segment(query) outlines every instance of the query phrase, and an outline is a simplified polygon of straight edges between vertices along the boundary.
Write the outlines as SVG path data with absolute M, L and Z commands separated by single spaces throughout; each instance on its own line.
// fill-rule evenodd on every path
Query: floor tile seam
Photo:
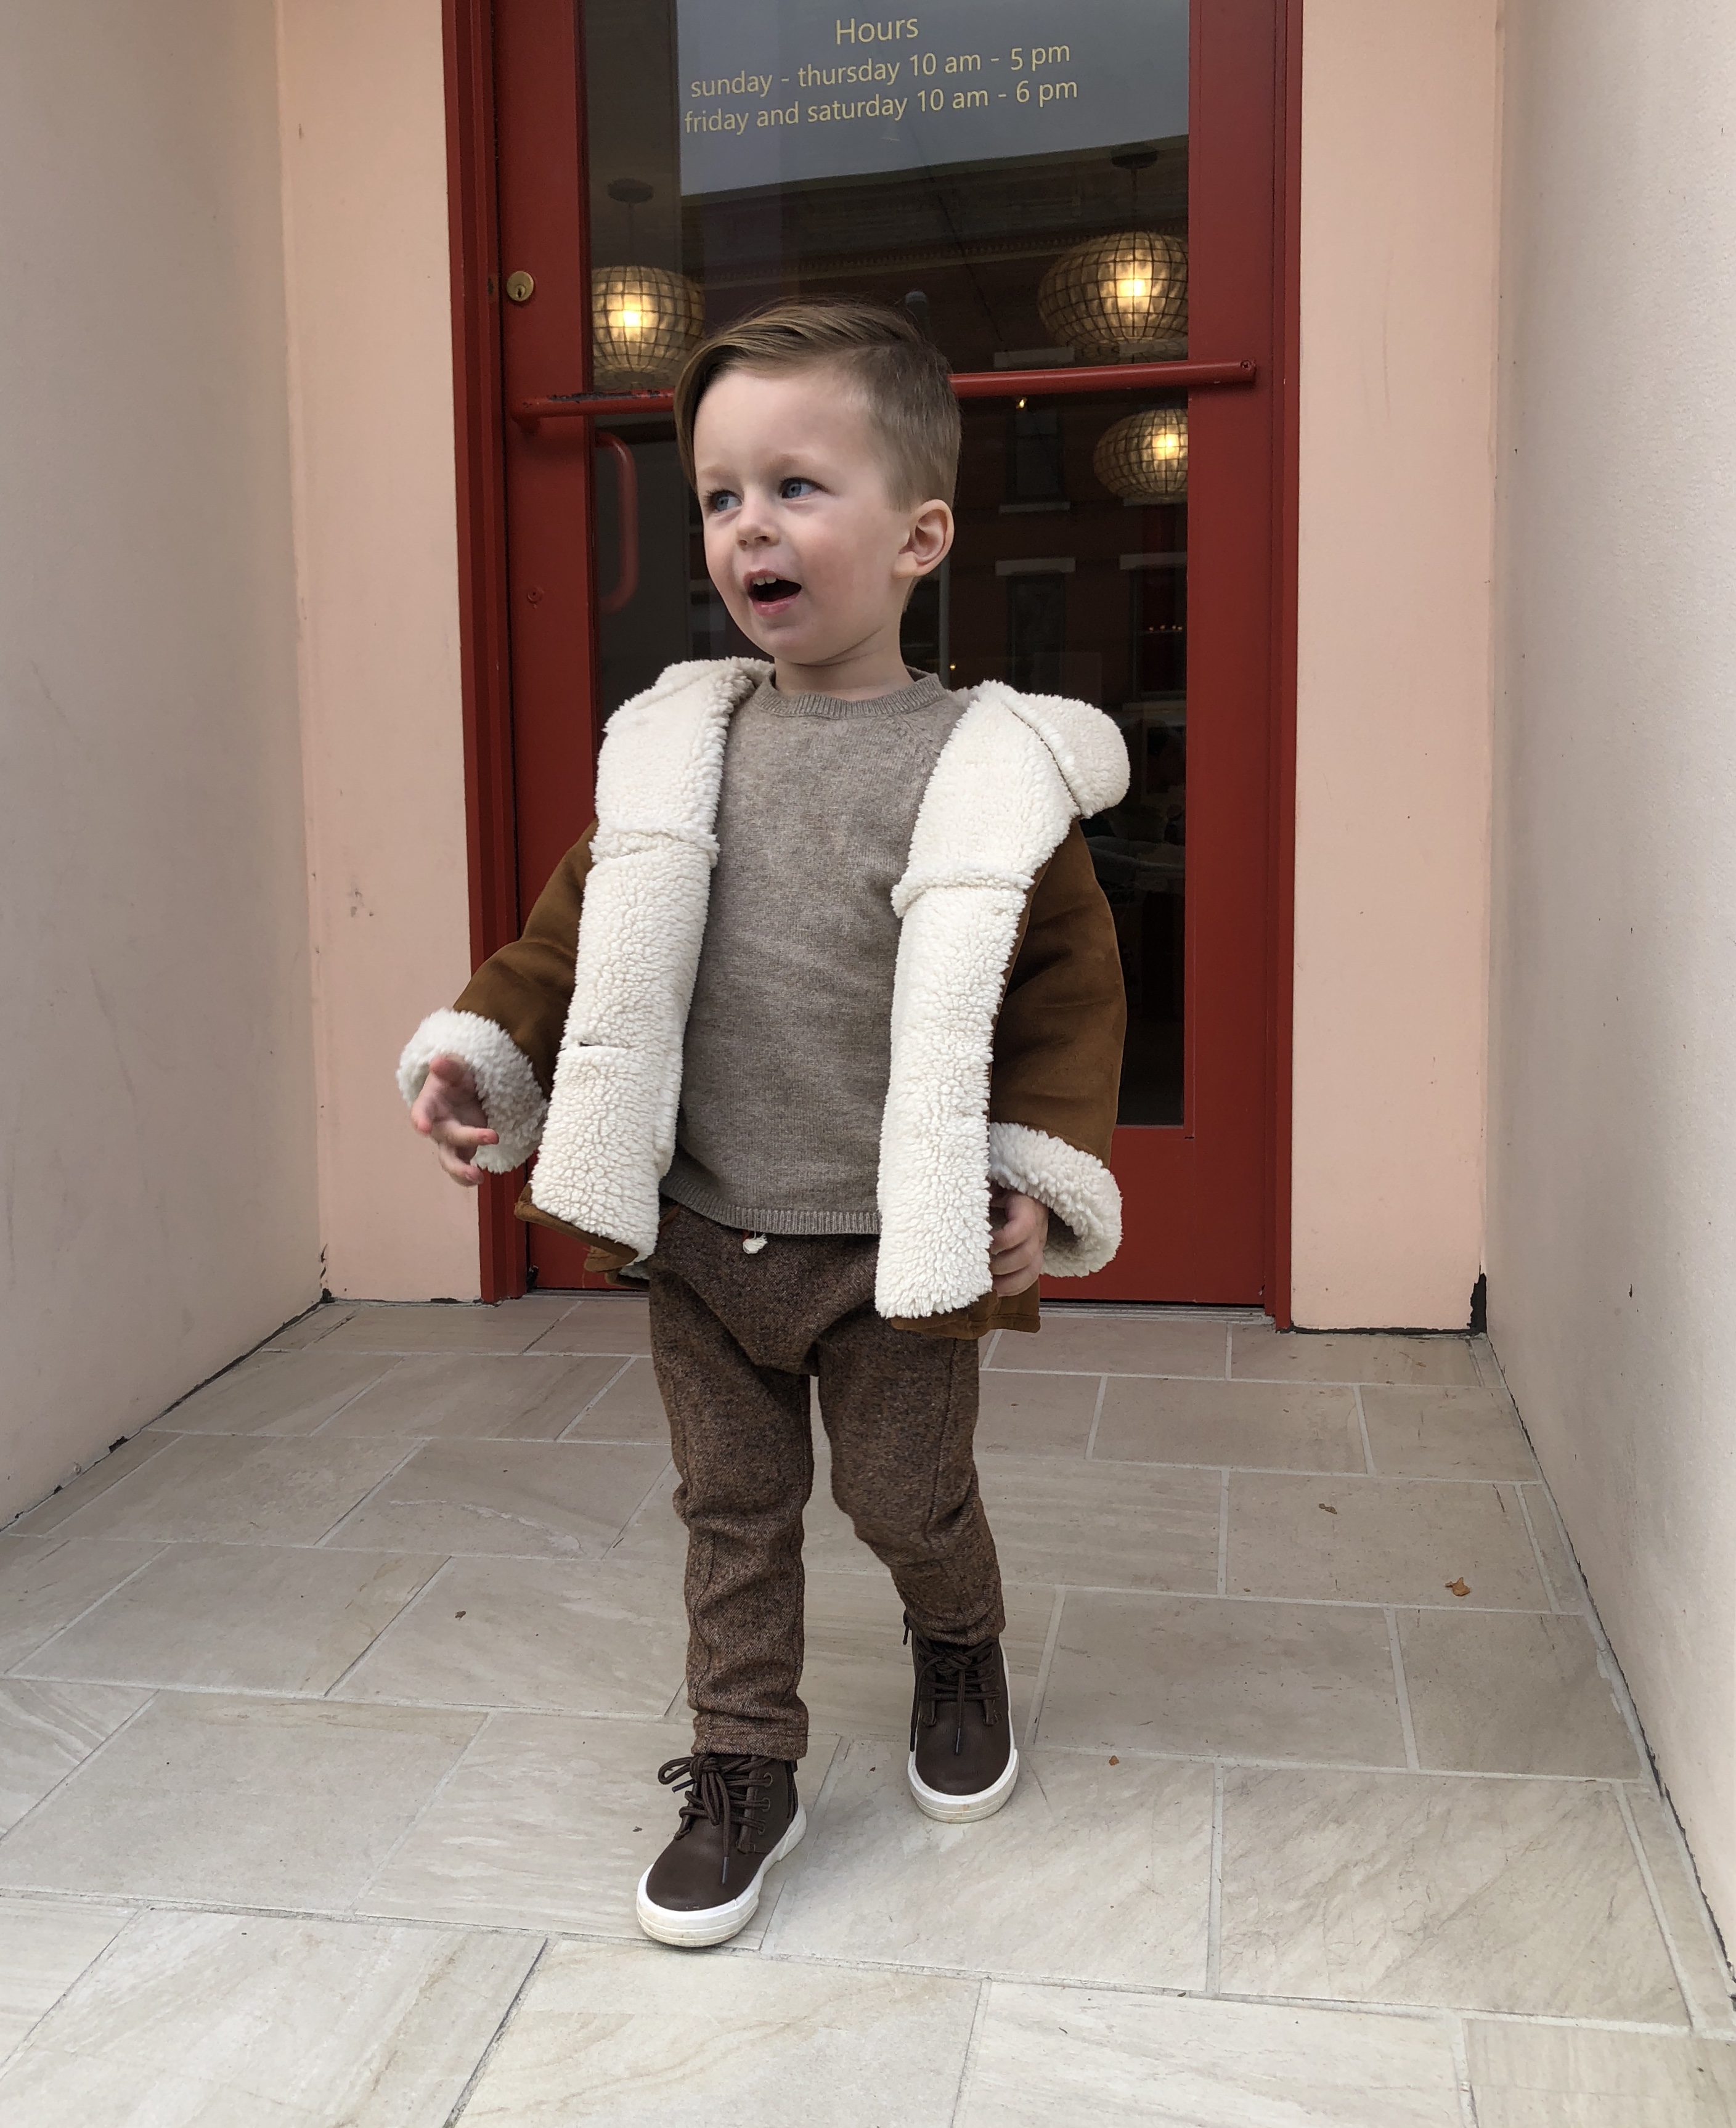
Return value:
M 99 1950 L 69 1978 L 52 2002 L 31 2023 L 19 2036 L 11 2050 L 0 2057 L 0 2070 L 17 2063 L 32 2038 L 77 1988 L 107 1961 L 121 1941 L 148 1914 L 149 1908 L 135 1907 Z
M 598 1556 L 600 1560 L 606 1560 L 613 1556 L 638 1518 L 657 1495 L 666 1478 L 673 1467 L 672 1457 L 666 1454 L 653 1480 L 612 1538 Z
M 349 1911 L 355 1910 L 382 1875 L 389 1869 L 407 1842 L 419 1829 L 489 1727 L 494 1717 L 485 1714 L 477 1723 L 470 1736 L 453 1756 L 451 1763 L 411 1815 L 377 1864 L 363 1878 L 349 1901 Z
M 459 1921 L 411 1915 L 356 1912 L 335 1906 L 284 1905 L 171 1894 L 107 1894 L 82 1891 L 0 1886 L 0 1910 L 9 1902 L 51 1910 L 128 1907 L 130 1919 L 156 1913 L 202 1913 L 244 1918 L 315 1921 L 345 1927 L 391 1927 L 451 1937 L 470 1935 L 520 1938 L 557 1933 L 542 1923 L 505 1924 L 478 1920 Z M 606 1937 L 601 1940 L 633 1940 Z
M 1560 1510 L 1547 1480 L 1542 1480 L 1538 1489 L 1556 1531 L 1571 1583 L 1569 1595 L 1577 1594 L 1580 1609 L 1599 1651 L 1601 1671 L 1610 1688 L 1639 1760 L 1662 1797 L 1662 1785 L 1639 1712 L 1620 1662 L 1572 1546 Z M 1696 1898 L 1703 1901 L 1696 1864 L 1691 1875 Z M 1672 1807 L 1666 1802 L 1662 1806 L 1680 1831 Z M 1683 1839 L 1683 1851 L 1692 1859 Z
M 411 1442 L 406 1447 L 404 1454 L 355 1500 L 308 1548 L 325 1549 L 346 1523 L 371 1502 L 381 1489 L 390 1484 L 415 1457 L 423 1444 Z M 360 1549 L 364 1548 L 336 1546 L 332 1549 Z
M 150 1420 L 104 1451 L 45 1496 L 20 1513 L 0 1529 L 0 1534 L 35 1535 L 65 1537 L 79 1534 L 69 1527 L 78 1517 L 112 1493 L 118 1491 L 149 1465 L 169 1453 L 176 1442 L 193 1437 L 178 1435 L 161 1437 L 168 1445 L 141 1457 L 133 1467 L 112 1479 L 88 1500 L 81 1501 L 48 1530 L 39 1532 L 17 1529 L 16 1525 L 50 1505 L 52 1502 L 124 1448 L 153 1430 L 155 1422 Z
M 5 1676 L 25 1678 L 27 1674 L 21 1670 L 20 1664 L 33 1661 L 57 1640 L 72 1630 L 160 1559 L 169 1547 L 164 1541 L 150 1556 L 73 1617 L 64 1622 L 7 1667 Z
M 438 1700 L 410 1698 L 399 1695 L 372 1694 L 329 1700 L 329 1703 L 339 1708 L 389 1708 L 401 1711 L 519 1716 L 541 1719 L 606 1722 L 640 1722 L 658 1724 L 671 1722 L 685 1694 L 685 1679 L 668 1698 L 657 1705 L 638 1709 L 607 1708 L 581 1705 L 535 1704 L 518 1701 Z M 327 1695 L 313 1696 L 312 1704 L 327 1700 Z M 290 1698 L 296 1695 L 257 1695 Z
M 1521 1514 L 1534 1558 L 1552 1613 L 1560 1614 L 1563 1608 L 1544 1556 L 1525 1496 L 1525 1486 L 1522 1484 L 1515 1488 Z
M 130 1729 L 154 1703 L 159 1694 L 158 1688 L 137 1687 L 145 1696 L 111 1733 L 75 1760 L 43 1795 L 0 1834 L 0 1857 L 3 1857 L 7 1842 L 12 1840 L 83 1771 Z
M 1136 1586 L 1129 1584 L 1089 1584 L 1069 1581 L 1065 1585 L 1080 1594 L 1159 1598 L 1252 1605 L 1279 1603 L 1311 1608 L 1378 1610 L 1389 1607 L 1455 1616 L 1488 1615 L 1540 1617 L 1560 1616 L 1541 1606 L 1475 1604 L 1463 1602 L 1445 1604 L 1411 1596 L 1388 1596 L 1378 1598 L 1315 1597 L 1274 1592 L 1227 1590 L 1222 1596 L 1206 1588 Z M 828 1573 L 874 1579 L 870 1570 L 826 1569 Z M 1054 1585 L 1057 1577 L 1035 1575 L 1022 1578 L 1030 1584 Z
M 626 1375 L 634 1361 L 628 1358 L 623 1362 L 579 1410 L 554 1438 L 562 1442 L 567 1440 L 572 1429 L 599 1401 Z
M 1385 1607 L 1385 1617 L 1390 1657 L 1407 1769 L 1415 1772 L 1422 1770 L 1416 1744 L 1413 1717 L 1397 1618 L 1397 1607 Z
M 851 1973 L 900 1972 L 922 1978 L 972 1980 L 994 1987 L 1009 1986 L 1150 2000 L 1188 2001 L 1371 2017 L 1432 2026 L 1439 2031 L 1450 2057 L 1450 2021 L 1456 2018 L 1544 2029 L 1606 2032 L 1618 2036 L 1658 2037 L 1690 2045 L 1700 2037 L 1683 2024 L 1499 2010 L 1453 2002 L 1410 2002 L 1228 1988 L 1208 1994 L 1200 1988 L 1063 1973 L 894 1959 L 849 1958 L 833 1954 L 762 1950 L 757 1954 L 769 1963 Z M 1736 2036 L 1712 2042 L 1736 2048 Z
M 1223 1991 L 1217 1999 L 1277 2008 L 1321 2009 L 1395 2018 L 1462 2019 L 1541 2029 L 1607 2032 L 1620 2035 L 1659 2037 L 1689 2043 L 1697 2036 L 1684 2024 L 1488 2008 L 1469 2003 L 1445 2002 L 1414 2003 L 1378 1998 L 1297 1995 L 1231 1989 Z
M 970 2033 L 967 2037 L 951 2107 L 948 2116 L 949 2128 L 957 2128 L 975 2073 L 983 2031 L 987 2018 L 992 1983 L 984 1978 L 979 1982 Z
M 1451 2013 L 1446 2021 L 1459 2099 L 1462 2128 L 1479 2128 L 1474 2085 L 1470 2069 L 1468 2040 L 1462 2013 Z
M 359 1312 L 357 1304 L 327 1301 L 321 1299 L 280 1327 L 252 1351 L 273 1350 L 273 1341 L 317 1314 L 321 1308 L 330 1306 L 337 1318 L 311 1342 L 316 1345 Z M 289 1351 L 311 1349 L 310 1346 L 282 1348 Z
M 1174 2000 L 1208 2001 L 1199 1987 L 1089 1978 L 1076 1974 L 942 1963 L 908 1959 L 849 1957 L 831 1953 L 777 1951 L 770 1949 L 770 1933 L 757 1955 L 768 1964 L 866 1975 L 897 1973 L 920 1978 L 984 1984 L 1043 1988 Z
M 1032 1749 L 1077 1758 L 1100 1758 L 1106 1751 L 1143 1761 L 1216 1765 L 1229 1769 L 1306 1773 L 1397 1774 L 1416 1780 L 1457 1780 L 1553 1785 L 1565 1788 L 1618 1787 L 1631 1785 L 1604 1774 L 1532 1773 L 1423 1765 L 1411 1767 L 1400 1760 L 1385 1762 L 1350 1759 L 1334 1760 L 1273 1756 L 1221 1750 L 1192 1752 L 1141 1746 L 1114 1740 L 1086 1746 L 1060 1742 L 1040 1734 Z M 864 1732 L 851 1732 L 856 1741 L 881 1741 Z
M 1142 1469 L 1227 1470 L 1237 1475 L 1272 1475 L 1308 1480 L 1345 1479 L 1364 1484 L 1392 1487 L 1405 1485 L 1472 1486 L 1535 1484 L 1538 1481 L 1504 1474 L 1497 1475 L 1443 1475 L 1435 1474 L 1370 1471 L 1330 1465 L 1290 1466 L 1113 1456 L 1097 1451 L 1088 1458 L 1026 1456 L 1019 1460 L 1050 1462 L 1089 1459 L 1094 1467 L 1117 1466 Z M 1018 1459 L 1019 1451 L 984 1450 L 986 1456 Z
M 1213 1765 L 1213 1787 L 1208 1861 L 1207 1932 L 1204 1989 L 1207 1996 L 1216 1996 L 1219 1991 L 1221 1968 L 1226 1786 L 1224 1766 L 1220 1763 Z
M 363 1712 L 374 1708 L 413 1712 L 472 1714 L 485 1717 L 502 1715 L 524 1716 L 539 1719 L 656 1723 L 667 1718 L 651 1710 L 623 1711 L 574 1706 L 531 1706 L 519 1703 L 420 1699 L 395 1696 L 330 1698 L 326 1692 L 274 1687 L 154 1681 L 116 1678 L 43 1676 L 19 1679 L 23 1683 L 95 1686 L 139 1691 L 152 1696 L 167 1693 L 193 1698 L 235 1698 L 301 1707 L 330 1706 L 336 1709 Z
M 1691 2029 L 1697 2036 L 1710 2036 L 1711 2031 L 1688 1975 L 1685 1960 L 1632 1810 L 1629 1798 L 1620 1784 L 1611 1784 L 1622 1822 Z
M 1266 1376 L 1236 1372 L 1227 1378 L 1231 1383 L 1248 1385 L 1261 1383 L 1293 1389 L 1328 1388 L 1392 1389 L 1422 1392 L 1449 1390 L 1477 1390 L 1482 1387 L 1479 1382 L 1373 1380 L 1365 1377 Z
M 541 1361 L 569 1361 L 588 1358 L 627 1360 L 649 1357 L 645 1351 L 618 1352 L 608 1351 L 557 1350 L 538 1351 L 534 1346 L 527 1347 L 402 1347 L 347 1346 L 341 1349 L 350 1356 L 359 1358 L 448 1360 L 490 1358 Z M 552 1334 L 552 1329 L 538 1333 L 539 1337 Z M 282 1356 L 296 1356 L 291 1352 Z
M 420 1607 L 454 1564 L 452 1554 L 442 1558 L 413 1592 L 344 1669 L 323 1689 L 319 1697 L 329 1700 L 380 1643 L 410 1613 Z
M 1704 1943 L 1719 1979 L 1717 2002 L 1719 2015 L 1729 2020 L 1736 2008 L 1736 1978 L 1733 1978 L 1723 1942 L 1700 1885 L 1697 1865 L 1673 1807 L 1648 1764 L 1647 1779 L 1631 1785 L 1629 1798 L 1635 1790 L 1644 1794 L 1655 1806 L 1662 1819 L 1664 1841 L 1677 1862 L 1689 1902 L 1693 1907 Z M 1736 2038 L 1736 2021 L 1722 2031 L 1709 2029 L 1708 2036 Z
M 148 1910 L 153 1902 L 132 1896 L 70 1890 L 64 1892 L 43 1891 L 30 1886 L 0 1886 L 0 1910 L 10 1905 L 41 1906 L 54 1910 L 63 1908 L 113 1908 L 120 1905 L 130 1912 Z
M 457 2097 L 444 2119 L 443 2128 L 457 2128 L 488 2066 L 496 2051 L 543 1961 L 549 1948 L 549 1939 L 545 1936 L 533 1954 L 518 1985 Z
M 399 1362 L 393 1361 L 368 1382 L 358 1386 L 347 1399 L 305 1436 L 273 1437 L 280 1437 L 314 1439 L 319 1437 L 359 1399 L 387 1380 L 395 1371 Z
M 266 1429 L 234 1431 L 202 1427 L 182 1432 L 167 1428 L 165 1437 L 187 1439 L 225 1439 L 308 1442 L 326 1439 L 342 1441 L 404 1440 L 419 1447 L 433 1445 L 457 1444 L 489 1446 L 657 1447 L 662 1443 L 640 1437 L 586 1437 L 571 1440 L 565 1431 L 559 1435 L 475 1434 L 448 1431 L 430 1434 L 414 1434 L 399 1427 L 372 1432 L 358 1430 L 327 1437 L 321 1428 L 306 1434 L 273 1433 Z
M 1073 1378 L 1103 1374 L 1115 1380 L 1143 1380 L 1190 1383 L 1207 1382 L 1229 1386 L 1269 1386 L 1292 1389 L 1378 1388 L 1426 1390 L 1457 1388 L 1475 1389 L 1476 1384 L 1381 1383 L 1363 1382 L 1354 1379 L 1299 1379 L 1240 1375 L 1222 1375 L 1199 1372 L 1118 1368 L 1112 1366 L 1046 1368 L 989 1364 L 983 1373 L 1027 1374 L 1054 1378 Z
M 1364 1462 L 1365 1475 L 1378 1475 L 1363 1399 L 1361 1385 L 1353 1387 L 1353 1398 Z
M 1093 1459 L 1105 1401 L 1108 1377 L 1106 1374 L 1098 1376 L 1098 1387 L 1093 1404 L 1092 1417 L 1084 1453 L 1087 1462 Z
M 121 1539 L 81 1537 L 75 1541 L 92 1545 L 110 1541 L 157 1545 L 159 1556 L 164 1552 L 199 1546 L 228 1550 L 309 1552 L 324 1548 L 318 1540 L 214 1535 L 211 1536 L 147 1537 Z M 383 1558 L 407 1558 L 420 1556 L 439 1556 L 437 1548 L 377 1546 L 333 1546 L 330 1548 L 358 1555 L 373 1554 Z
M 1055 1584 L 1037 1674 L 1032 1687 L 1030 1713 L 1026 1725 L 1025 1749 L 1033 1748 L 1036 1741 L 1042 1709 L 1046 1698 L 1051 1674 L 1060 1632 L 1067 1587 L 1065 1584 Z
M 1736 2032 L 1699 2034 L 1685 2024 L 1667 2024 L 1655 2021 L 1605 2019 L 1530 2012 L 1467 2008 L 1455 2013 L 1466 2021 L 1545 2030 L 1572 2030 L 1666 2039 L 1687 2046 L 1704 2043 L 1725 2047 L 1736 2053 Z

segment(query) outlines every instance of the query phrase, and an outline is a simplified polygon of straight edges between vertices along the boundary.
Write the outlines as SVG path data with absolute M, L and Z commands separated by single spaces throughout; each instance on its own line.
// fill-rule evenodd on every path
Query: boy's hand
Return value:
M 484 1172 L 473 1163 L 477 1147 L 498 1142 L 498 1134 L 486 1126 L 486 1117 L 471 1068 L 459 1058 L 442 1055 L 432 1059 L 425 1084 L 410 1110 L 410 1121 L 416 1130 L 433 1141 L 439 1163 L 447 1174 L 467 1187 L 479 1185 Z
M 994 1294 L 1011 1297 L 1031 1286 L 1040 1275 L 1050 1216 L 1046 1207 L 1028 1195 L 1008 1189 L 995 1188 L 991 1190 L 991 1220 L 996 1229 L 991 1242 L 990 1264 Z

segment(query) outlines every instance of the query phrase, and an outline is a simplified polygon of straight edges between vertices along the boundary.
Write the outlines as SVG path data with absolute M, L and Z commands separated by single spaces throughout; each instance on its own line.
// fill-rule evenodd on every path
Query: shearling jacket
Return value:
M 994 1296 L 989 1265 L 990 1183 L 1028 1193 L 1052 1214 L 1043 1268 L 1049 1275 L 1085 1275 L 1106 1266 L 1120 1244 L 1120 1198 L 1109 1165 L 1126 1009 L 1114 926 L 1079 823 L 1120 800 L 1127 783 L 1127 752 L 1113 723 L 1096 708 L 989 683 L 972 691 L 929 778 L 893 905 L 900 922 L 879 1168 L 878 1311 L 913 1328 L 969 1337 L 995 1327 L 1036 1328 L 1035 1289 L 1009 1301 Z M 595 822 L 556 869 L 519 940 L 490 957 L 451 1008 L 429 1014 L 402 1052 L 398 1085 L 413 1102 L 437 1054 L 467 1062 L 498 1143 L 477 1153 L 478 1166 L 508 1173 L 538 1153 L 519 1215 L 573 1233 L 591 1246 L 591 1269 L 616 1271 L 656 1247 L 660 1184 L 675 1152 L 685 1029 L 705 924 L 729 718 L 771 670 L 757 660 L 679 663 L 610 718 L 598 762 Z

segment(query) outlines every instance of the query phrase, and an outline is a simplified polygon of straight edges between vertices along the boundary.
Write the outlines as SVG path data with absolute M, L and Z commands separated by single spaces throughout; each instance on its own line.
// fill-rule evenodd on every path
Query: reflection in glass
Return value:
M 1181 357 L 1187 352 L 1187 0 L 1099 0 L 1069 15 L 1048 0 L 937 0 L 918 16 L 856 19 L 826 0 L 583 0 L 597 387 L 665 387 L 697 332 L 787 295 L 861 295 L 904 306 L 959 371 L 1026 370 Z M 1084 825 L 1120 940 L 1131 1011 L 1121 1121 L 1174 1126 L 1183 1119 L 1186 745 L 1186 412 L 1180 399 L 1126 392 L 966 401 L 953 555 L 913 596 L 904 629 L 906 659 L 963 689 L 988 680 L 1089 700 L 1113 715 L 1129 743 L 1132 781 L 1126 804 Z M 668 419 L 608 422 L 632 456 L 637 493 L 638 585 L 619 610 L 600 615 L 600 676 L 605 714 L 677 658 L 748 653 L 706 577 L 696 505 L 682 483 Z M 599 454 L 596 553 L 600 587 L 624 584 L 619 480 Z

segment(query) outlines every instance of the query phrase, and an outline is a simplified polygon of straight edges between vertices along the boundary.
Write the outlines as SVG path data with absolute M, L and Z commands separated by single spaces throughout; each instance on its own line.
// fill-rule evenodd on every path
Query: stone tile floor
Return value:
M 1725 1970 L 1541 1479 L 1486 1347 L 1465 1338 L 1283 1337 L 1253 1318 L 1057 1309 L 1038 1339 L 1006 1337 L 984 1353 L 982 1480 L 1003 1551 L 1025 1774 L 1011 1807 L 984 1825 L 942 1829 L 915 1813 L 903 1776 L 909 1676 L 891 1588 L 821 1490 L 809 1516 L 810 1833 L 733 1945 L 696 1955 L 647 1945 L 633 1922 L 633 1884 L 674 1823 L 655 1768 L 684 1749 L 679 1528 L 639 1301 L 540 1295 L 499 1308 L 323 1306 L 0 1534 L 0 2116 L 10 2128 L 432 2128 L 695 2121 L 766 2128 L 1688 2128 L 1736 2122 L 1736 2030 Z

